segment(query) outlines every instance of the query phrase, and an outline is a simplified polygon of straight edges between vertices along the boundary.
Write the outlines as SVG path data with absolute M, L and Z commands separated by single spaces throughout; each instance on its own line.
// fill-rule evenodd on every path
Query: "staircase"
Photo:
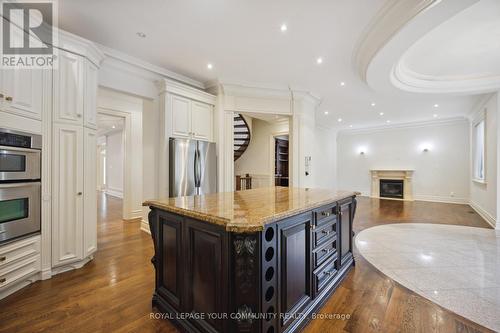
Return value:
M 234 161 L 236 161 L 246 150 L 250 142 L 251 135 L 250 130 L 246 121 L 239 113 L 234 116 Z

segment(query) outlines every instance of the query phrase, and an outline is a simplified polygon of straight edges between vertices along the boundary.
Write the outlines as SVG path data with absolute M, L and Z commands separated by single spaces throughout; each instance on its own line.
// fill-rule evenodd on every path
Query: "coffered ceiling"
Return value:
M 464 95 L 418 94 L 397 90 L 381 91 L 365 82 L 353 64 L 353 56 L 357 43 L 366 33 L 366 29 L 380 10 L 396 0 L 273 0 L 211 0 L 152 0 L 146 1 L 124 0 L 59 0 L 59 24 L 63 29 L 106 46 L 202 82 L 221 80 L 225 82 L 305 90 L 321 97 L 322 101 L 316 116 L 322 124 L 347 129 L 374 126 L 466 116 L 478 100 L 478 96 Z

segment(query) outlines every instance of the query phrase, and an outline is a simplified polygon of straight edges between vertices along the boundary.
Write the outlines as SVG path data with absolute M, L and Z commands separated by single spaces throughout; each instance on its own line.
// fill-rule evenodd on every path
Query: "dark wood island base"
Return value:
M 149 223 L 156 253 L 152 259 L 156 273 L 156 281 L 152 304 L 163 313 L 162 318 L 170 319 L 181 329 L 188 332 L 295 332 L 304 327 L 316 310 L 320 308 L 338 286 L 354 264 L 352 252 L 352 225 L 356 208 L 355 194 L 291 216 L 263 224 L 262 230 L 247 232 L 227 231 L 227 227 L 192 218 L 178 212 L 174 213 L 152 205 L 149 217 Z

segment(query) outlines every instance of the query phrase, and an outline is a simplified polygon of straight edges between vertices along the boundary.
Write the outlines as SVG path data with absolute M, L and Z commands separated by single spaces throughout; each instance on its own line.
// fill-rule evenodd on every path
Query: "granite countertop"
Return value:
M 234 192 L 223 192 L 204 195 L 162 199 L 145 201 L 142 206 L 150 206 L 170 212 L 223 226 L 230 232 L 253 232 L 263 230 L 266 224 L 316 208 L 326 204 L 360 194 L 352 191 L 336 191 L 321 189 L 313 189 L 278 187 L 267 187 Z

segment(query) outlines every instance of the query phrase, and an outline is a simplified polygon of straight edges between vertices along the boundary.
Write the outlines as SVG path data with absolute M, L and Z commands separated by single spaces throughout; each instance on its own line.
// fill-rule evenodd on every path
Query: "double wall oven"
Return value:
M 4 129 L 0 129 L 0 244 L 31 234 L 40 232 L 41 216 L 41 159 L 42 137 L 38 135 Z

